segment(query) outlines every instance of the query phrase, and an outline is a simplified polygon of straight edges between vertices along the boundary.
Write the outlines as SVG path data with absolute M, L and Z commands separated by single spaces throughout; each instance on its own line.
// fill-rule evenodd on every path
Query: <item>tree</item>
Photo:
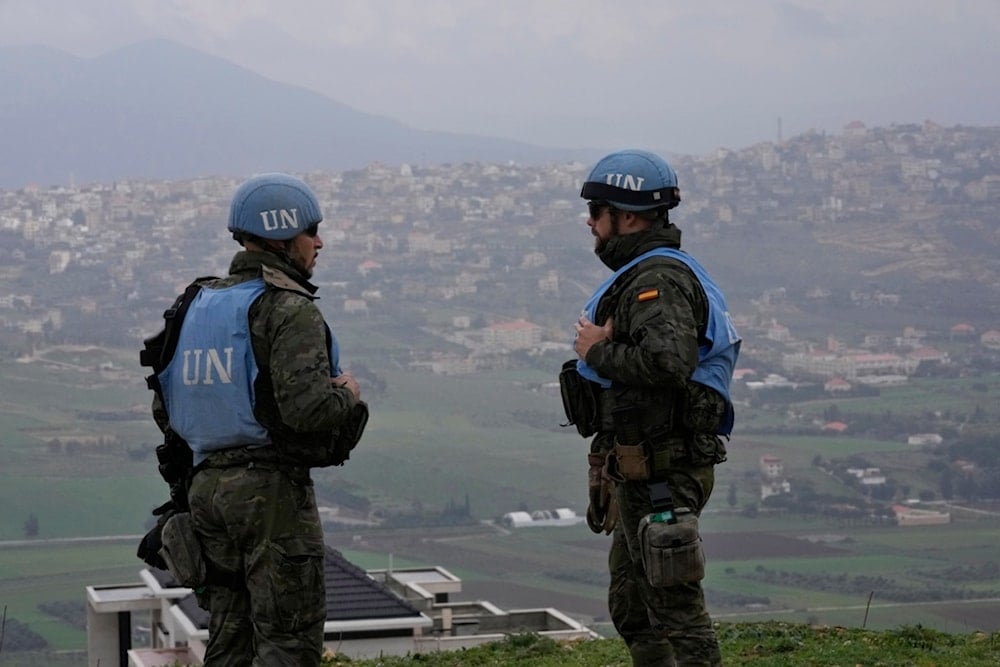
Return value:
M 39 530 L 39 522 L 36 516 L 32 512 L 24 523 L 24 533 L 26 538 L 32 538 L 37 537 Z
M 959 497 L 963 498 L 968 501 L 973 502 L 980 498 L 980 493 L 979 486 L 975 478 L 971 474 L 967 474 L 959 478 L 956 485 Z
M 736 507 L 738 503 L 738 499 L 736 485 L 733 481 L 730 485 L 727 498 L 728 505 L 732 508 Z

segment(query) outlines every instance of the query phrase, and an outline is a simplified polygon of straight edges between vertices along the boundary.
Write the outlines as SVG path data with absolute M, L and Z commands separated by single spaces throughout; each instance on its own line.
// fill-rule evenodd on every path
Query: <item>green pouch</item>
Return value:
M 648 515 L 640 519 L 638 531 L 639 546 L 646 577 L 652 587 L 668 587 L 703 580 L 705 571 L 705 558 L 699 533 L 697 516 L 685 507 L 671 511 Z
M 190 512 L 181 512 L 170 517 L 163 526 L 161 534 L 162 547 L 159 552 L 170 572 L 181 586 L 196 589 L 205 585 L 207 577 L 207 571 L 200 544 L 194 531 Z

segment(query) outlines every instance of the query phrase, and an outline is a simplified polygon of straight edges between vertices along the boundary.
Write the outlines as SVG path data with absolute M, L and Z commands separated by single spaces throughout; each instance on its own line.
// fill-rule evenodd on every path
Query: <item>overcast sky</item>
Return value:
M 164 37 L 226 59 L 273 79 L 312 89 L 360 110 L 387 116 L 417 128 L 492 135 L 555 147 L 650 147 L 684 153 L 704 153 L 719 147 L 737 148 L 777 138 L 779 120 L 785 137 L 811 129 L 840 132 L 845 123 L 858 119 L 870 126 L 933 120 L 944 124 L 1000 125 L 1000 0 L 557 0 L 0 0 L 0 46 L 31 43 L 50 45 L 86 58 L 148 37 Z

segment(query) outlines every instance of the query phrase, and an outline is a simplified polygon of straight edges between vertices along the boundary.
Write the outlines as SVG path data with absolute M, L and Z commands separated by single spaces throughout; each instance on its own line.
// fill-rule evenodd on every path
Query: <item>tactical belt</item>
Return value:
M 674 440 L 665 445 L 662 440 L 658 444 L 654 441 L 651 445 L 651 454 L 650 459 L 653 475 L 665 472 L 681 463 L 685 463 L 688 456 L 687 449 L 683 441 Z M 683 434 L 677 434 L 677 438 L 682 438 Z
M 257 447 L 240 446 L 219 450 L 209 454 L 206 459 L 193 468 L 195 473 L 207 469 L 220 469 L 240 467 L 279 470 L 287 472 L 308 471 L 305 467 L 282 462 L 273 446 L 255 446 Z

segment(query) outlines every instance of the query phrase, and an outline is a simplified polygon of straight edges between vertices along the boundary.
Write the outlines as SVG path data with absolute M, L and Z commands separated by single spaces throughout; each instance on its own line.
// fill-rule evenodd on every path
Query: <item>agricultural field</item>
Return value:
M 873 628 L 892 628 L 908 622 L 955 632 L 1000 630 L 1000 575 L 981 566 L 996 555 L 994 546 L 1000 539 L 1000 520 L 905 529 L 895 527 L 855 528 L 823 522 L 784 526 L 770 518 L 742 520 L 742 531 L 718 532 L 714 527 L 718 513 L 703 514 L 703 541 L 708 563 L 705 587 L 712 613 L 720 619 L 757 620 L 763 618 Z M 488 529 L 461 532 L 417 531 L 352 535 L 351 547 L 378 559 L 378 554 L 405 553 L 408 558 L 445 566 L 463 579 L 463 593 L 471 598 L 486 598 L 508 608 L 554 606 L 599 627 L 608 621 L 605 603 L 607 550 L 610 538 L 591 534 L 584 526 L 565 528 L 532 528 L 509 533 Z M 985 577 L 974 581 L 953 580 L 961 568 Z

